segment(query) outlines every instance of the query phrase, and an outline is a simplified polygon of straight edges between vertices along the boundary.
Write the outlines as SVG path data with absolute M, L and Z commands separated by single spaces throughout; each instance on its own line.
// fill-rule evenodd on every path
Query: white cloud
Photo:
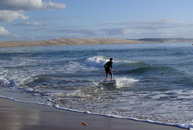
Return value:
M 25 11 L 34 10 L 44 9 L 49 10 L 58 9 L 62 9 L 66 8 L 66 5 L 61 3 L 56 3 L 56 2 L 54 3 L 50 1 L 48 2 L 42 2 L 42 0 L 1 0 L 0 3 L 0 9 L 3 10 L 21 10 Z
M 34 26 L 42 26 L 43 24 L 44 23 L 32 22 L 25 22 L 25 25 Z
M 25 20 L 29 18 L 29 16 L 25 16 L 23 13 L 23 11 L 14 11 L 4 10 L 0 10 L 0 21 L 6 22 L 10 22 L 16 19 L 24 19 Z
M 45 23 L 33 22 L 25 22 L 23 23 L 13 24 L 15 27 L 15 25 L 18 26 L 48 26 L 52 24 Z
M 102 29 L 99 31 L 103 31 L 105 34 L 110 35 L 124 35 L 130 34 L 134 34 L 138 33 L 131 30 L 128 28 L 111 28 L 109 29 Z
M 176 33 L 174 31 L 165 29 L 161 29 L 156 32 L 160 33 L 160 35 L 162 35 L 164 37 L 171 37 L 176 35 Z
M 100 36 L 114 36 L 118 35 L 118 36 L 122 35 L 120 36 L 125 35 L 129 35 L 140 34 L 136 31 L 133 31 L 127 28 L 114 28 L 98 29 L 79 29 L 75 28 L 77 29 L 72 28 L 70 29 L 71 28 L 66 29 L 68 28 L 63 29 L 59 28 L 58 29 L 56 28 L 54 29 L 50 29 L 49 32 L 56 33 L 63 33 L 69 35 L 73 34 L 77 34 L 83 36 L 93 36 L 91 37 Z M 47 29 L 46 31 L 48 31 Z
M 170 29 L 182 27 L 188 27 L 192 26 L 193 28 L 193 23 L 180 22 L 175 20 L 169 19 L 160 19 L 162 20 L 152 21 L 131 21 L 127 22 L 111 23 L 101 23 L 96 25 L 105 26 L 110 25 L 123 26 L 129 28 L 135 29 L 148 30 L 153 30 L 166 29 Z
M 119 25 L 127 25 L 133 28 L 138 29 L 153 30 L 168 29 L 172 29 L 182 27 L 188 27 L 193 26 L 193 23 L 189 23 L 181 22 L 175 20 L 169 19 L 162 19 L 164 20 L 150 21 L 139 21 L 124 23 L 119 23 Z
M 49 3 L 45 2 L 42 4 L 42 8 L 48 10 L 52 10 L 56 8 L 59 9 L 63 9 L 67 7 L 63 4 L 59 3 L 54 3 L 50 1 L 48 2 Z
M 35 10 L 39 10 L 43 9 L 47 10 L 60 9 L 65 9 L 66 7 L 66 5 L 61 3 L 54 3 L 50 1 L 48 2 L 42 2 L 42 0 L 0 0 L 0 21 L 5 22 L 10 22 L 16 19 L 23 19 L 25 20 L 29 18 L 29 16 L 25 16 L 23 13 L 27 11 Z
M 52 30 L 48 30 L 53 33 L 53 32 L 60 33 L 75 34 L 81 34 L 89 36 L 96 36 L 98 31 L 100 30 L 94 29 L 50 29 Z
M 0 27 L 0 38 L 5 39 L 15 38 L 13 39 L 17 38 L 20 38 L 20 36 L 9 33 L 8 30 L 1 26 Z
M 104 29 L 103 30 L 106 35 L 120 36 L 125 37 L 134 37 L 138 38 L 147 37 L 188 37 L 192 33 L 188 33 L 193 27 L 193 23 L 189 22 L 177 21 L 178 20 L 168 19 L 159 19 L 161 20 L 149 21 L 136 21 L 120 22 L 114 23 L 116 22 L 106 23 L 101 23 L 96 25 L 101 26 L 103 26 Z M 104 28 L 108 26 L 113 27 L 111 28 L 106 28 L 106 29 Z M 116 28 L 112 28 L 115 27 L 116 25 Z M 184 32 L 185 30 L 186 32 L 186 33 Z M 185 33 L 182 33 L 183 32 Z
M 7 32 L 9 31 L 4 28 L 5 27 L 0 26 L 0 35 L 9 35 L 11 33 Z

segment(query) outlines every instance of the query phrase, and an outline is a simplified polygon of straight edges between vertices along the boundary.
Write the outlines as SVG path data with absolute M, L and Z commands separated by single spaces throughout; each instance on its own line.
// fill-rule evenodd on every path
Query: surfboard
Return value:
M 115 84 L 116 82 L 116 80 L 103 80 L 104 83 Z

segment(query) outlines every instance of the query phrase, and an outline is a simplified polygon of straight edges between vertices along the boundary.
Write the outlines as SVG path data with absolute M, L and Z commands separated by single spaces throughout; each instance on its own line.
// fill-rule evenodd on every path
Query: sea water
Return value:
M 0 97 L 12 99 L 16 101 L 43 104 L 53 106 L 62 109 L 120 118 L 124 118 L 158 123 L 172 125 L 176 125 L 180 127 L 189 128 L 193 127 L 193 47 L 191 43 L 153 43 L 149 44 L 125 44 L 103 45 L 64 46 L 46 47 L 26 47 L 4 48 L 0 48 Z M 104 65 L 112 56 L 113 60 L 114 78 L 117 84 L 103 84 L 105 77 Z

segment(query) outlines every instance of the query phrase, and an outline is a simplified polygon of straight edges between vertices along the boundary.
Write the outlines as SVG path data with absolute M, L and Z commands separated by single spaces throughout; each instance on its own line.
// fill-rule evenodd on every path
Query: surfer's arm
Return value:
M 113 72 L 113 67 L 111 63 L 110 69 L 111 67 L 110 71 Z
M 107 62 L 104 66 L 105 69 L 107 65 Z

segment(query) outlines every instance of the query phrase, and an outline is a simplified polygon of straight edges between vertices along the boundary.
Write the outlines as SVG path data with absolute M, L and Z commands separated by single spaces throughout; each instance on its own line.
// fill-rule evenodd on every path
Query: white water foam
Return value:
M 139 80 L 131 78 L 123 77 L 121 78 L 117 78 L 116 80 L 116 84 L 117 88 L 128 87 L 130 87 L 134 85 L 134 83 L 138 82 Z
M 98 66 L 103 66 L 108 60 L 108 58 L 106 58 L 103 56 L 93 56 L 95 57 L 91 57 L 86 59 L 86 63 L 90 65 L 95 67 Z
M 59 72 L 68 73 L 72 73 L 72 74 L 78 71 L 96 71 L 96 68 L 92 67 L 87 67 L 79 62 L 71 61 L 70 62 L 64 65 L 47 65 L 49 66 L 41 65 L 41 64 L 37 66 L 36 64 L 32 69 L 32 67 L 28 67 L 28 68 L 24 65 L 28 65 L 28 63 L 24 62 L 23 62 L 20 64 L 18 64 L 14 63 L 14 64 L 10 66 L 14 68 L 10 68 L 0 68 L 0 83 L 2 86 L 6 86 L 15 87 L 20 85 L 24 85 L 27 82 L 33 81 L 36 76 L 41 75 L 56 73 L 61 73 Z M 13 67 L 15 66 L 19 66 L 17 65 L 22 65 L 26 67 L 19 68 L 15 68 Z M 39 62 L 41 62 L 40 60 Z
M 145 120 L 134 118 L 130 118 L 118 116 L 110 114 L 103 114 L 93 113 L 89 111 L 83 111 L 74 109 L 70 109 L 65 107 L 61 107 L 60 105 L 55 105 L 54 107 L 58 109 L 70 111 L 74 112 L 83 113 L 94 115 L 109 117 L 113 118 L 122 119 L 134 120 L 135 121 L 146 122 L 156 124 L 171 126 L 174 126 L 182 128 L 188 128 L 188 130 L 193 130 L 193 124 L 177 124 L 163 123 L 150 120 Z
M 138 61 L 134 61 L 122 60 L 116 60 L 113 62 L 118 63 L 138 63 Z
M 109 58 L 102 56 L 96 56 L 88 58 L 86 60 L 91 62 L 100 63 L 104 63 L 110 60 L 109 59 Z M 137 61 L 134 61 L 122 60 L 113 59 L 114 62 L 117 63 L 137 63 Z

